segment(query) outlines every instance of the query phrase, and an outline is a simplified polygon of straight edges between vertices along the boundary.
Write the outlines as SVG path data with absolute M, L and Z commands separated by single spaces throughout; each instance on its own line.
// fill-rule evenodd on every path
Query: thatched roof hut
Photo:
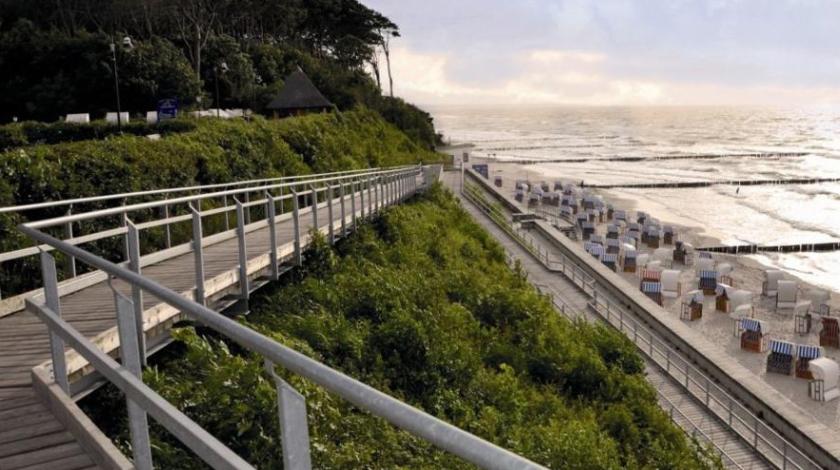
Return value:
M 267 109 L 273 112 L 275 117 L 283 117 L 302 114 L 309 112 L 321 112 L 328 111 L 334 108 L 334 105 L 322 95 L 309 78 L 299 67 L 298 69 L 287 77 L 283 88 L 267 107 Z

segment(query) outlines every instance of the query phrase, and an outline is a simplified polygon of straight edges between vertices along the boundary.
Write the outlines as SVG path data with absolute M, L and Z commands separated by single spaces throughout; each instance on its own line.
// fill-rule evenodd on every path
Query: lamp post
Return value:
M 116 49 L 116 45 L 112 39 L 110 46 L 110 50 L 112 55 L 116 100 L 118 132 L 122 133 L 121 113 L 121 105 L 119 85 L 118 67 L 117 62 Z M 131 50 L 133 47 L 132 39 L 126 35 L 123 39 L 122 44 L 127 50 Z
M 225 73 L 230 69 L 226 63 L 227 62 L 221 62 L 221 64 L 217 66 L 214 66 L 215 86 L 217 118 L 220 118 L 220 104 L 219 81 L 219 76 L 220 72 Z

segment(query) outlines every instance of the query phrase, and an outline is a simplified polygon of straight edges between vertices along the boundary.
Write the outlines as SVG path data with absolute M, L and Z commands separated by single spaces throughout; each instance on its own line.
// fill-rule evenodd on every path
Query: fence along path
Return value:
M 150 265 L 140 258 L 138 226 L 126 224 L 128 263 L 116 264 L 41 231 L 45 227 L 67 223 L 67 217 L 20 226 L 25 233 L 48 247 L 105 272 L 118 280 L 97 283 L 59 298 L 54 259 L 49 253 L 40 254 L 45 282 L 44 295 L 26 299 L 27 313 L 19 313 L 0 319 L 0 323 L 27 332 L 26 340 L 14 343 L 34 346 L 17 362 L 23 370 L 49 357 L 49 361 L 34 367 L 31 380 L 12 367 L 0 373 L 6 384 L 4 390 L 14 403 L 21 403 L 32 389 L 52 391 L 52 413 L 43 419 L 65 425 L 61 418 L 74 404 L 54 405 L 64 399 L 74 384 L 84 383 L 83 372 L 92 368 L 126 394 L 133 456 L 131 462 L 108 442 L 89 442 L 104 437 L 83 417 L 72 423 L 78 443 L 101 467 L 151 469 L 153 464 L 148 434 L 148 415 L 158 422 L 212 468 L 253 468 L 142 383 L 141 368 L 154 328 L 168 328 L 182 313 L 264 357 L 268 375 L 275 380 L 285 469 L 311 469 L 305 399 L 274 373 L 275 366 L 282 366 L 420 438 L 485 468 L 544 468 L 448 424 L 327 367 L 209 309 L 206 305 L 229 305 L 231 296 L 243 302 L 256 285 L 278 276 L 282 262 L 300 263 L 302 250 L 309 240 L 304 231 L 316 227 L 332 240 L 354 227 L 359 218 L 370 217 L 387 205 L 398 203 L 435 179 L 439 169 L 413 167 L 304 182 L 313 194 L 332 193 L 307 210 L 297 207 L 302 193 L 277 197 L 267 192 L 265 200 L 235 205 L 237 226 L 232 237 L 203 237 L 200 230 L 194 230 L 194 253 L 173 256 Z M 265 204 L 267 219 L 246 225 L 245 209 Z M 41 442 L 37 457 L 44 463 L 57 452 L 51 438 Z M 274 202 L 291 199 L 296 206 L 291 215 L 276 216 Z M 106 354 L 119 346 L 121 365 Z M 0 464 L 18 461 L 20 453 Z M 201 220 L 198 211 L 193 211 L 194 221 Z M 12 340 L 2 344 L 11 351 Z M 58 464 L 55 468 L 78 468 Z M 66 355 L 64 344 L 73 348 Z M 221 212 L 213 208 L 204 214 Z M 145 259 L 160 257 L 153 253 Z M 422 172 L 423 184 L 417 181 Z

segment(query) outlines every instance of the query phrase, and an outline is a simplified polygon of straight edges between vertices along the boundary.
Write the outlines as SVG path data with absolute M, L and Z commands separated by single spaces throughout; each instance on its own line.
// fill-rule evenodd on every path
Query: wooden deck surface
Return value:
M 48 467 L 55 470 L 68 470 L 95 467 L 93 460 L 86 454 L 77 440 L 39 399 L 33 388 L 31 372 L 34 367 L 47 361 L 50 356 L 47 329 L 36 316 L 25 310 L 0 318 L 0 470 L 39 468 Z M 113 292 L 105 281 L 61 297 L 61 312 L 64 319 L 89 338 L 103 337 L 114 331 L 116 324 Z M 217 280 L 213 291 L 218 292 L 238 286 L 238 239 L 234 237 L 204 248 L 205 280 Z M 191 252 L 143 268 L 144 275 L 177 292 L 190 296 L 195 287 L 194 256 Z M 270 247 L 268 226 L 246 233 L 246 243 L 250 269 L 253 260 L 266 260 Z M 291 217 L 278 215 L 276 229 L 279 252 L 287 255 L 293 250 L 294 226 Z M 153 316 L 163 307 L 158 300 L 146 295 L 144 299 L 144 316 L 147 335 L 160 319 Z M 309 232 L 314 225 L 311 210 L 305 209 L 300 212 L 301 245 L 306 246 Z M 318 211 L 318 228 L 326 234 L 330 223 L 326 202 L 321 202 Z M 340 199 L 335 199 L 333 205 L 334 231 L 339 236 L 341 213 Z M 345 203 L 347 228 L 351 226 L 351 199 L 348 195 Z M 123 281 L 114 281 L 114 287 L 127 295 L 131 291 Z M 356 216 L 361 218 L 361 198 L 356 194 Z M 107 351 L 115 340 L 111 338 L 101 343 Z M 259 276 L 249 270 L 249 277 Z M 369 201 L 365 192 L 366 207 Z

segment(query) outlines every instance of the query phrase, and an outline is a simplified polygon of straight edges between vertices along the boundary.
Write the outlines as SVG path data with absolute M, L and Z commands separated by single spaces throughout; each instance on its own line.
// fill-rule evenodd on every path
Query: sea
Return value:
M 561 178 L 588 184 L 630 184 L 634 183 L 809 178 L 840 178 L 840 108 L 696 107 L 540 107 L 443 106 L 430 108 L 437 129 L 452 143 L 473 143 L 472 155 L 511 161 L 521 160 L 538 161 L 526 167 L 550 181 Z M 605 196 L 634 202 L 634 206 L 663 220 L 691 227 L 723 244 L 753 243 L 770 245 L 840 241 L 840 183 L 752 186 L 717 185 L 703 188 L 612 189 Z M 763 264 L 785 270 L 810 283 L 840 292 L 840 252 L 752 255 Z M 658 157 L 675 155 L 721 155 L 725 158 L 612 161 L 614 157 Z M 745 157 L 737 154 L 763 155 Z

